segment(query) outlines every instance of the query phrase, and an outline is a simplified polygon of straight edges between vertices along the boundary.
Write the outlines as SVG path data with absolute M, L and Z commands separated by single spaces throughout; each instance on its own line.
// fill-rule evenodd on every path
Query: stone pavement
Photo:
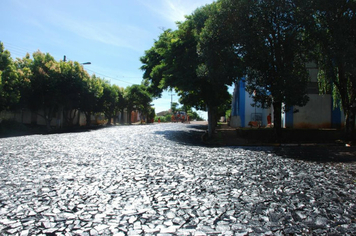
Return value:
M 211 235 L 353 235 L 356 231 L 356 190 L 355 163 L 321 163 L 285 158 L 272 147 L 256 147 L 252 148 L 224 147 L 214 148 L 201 146 L 198 141 L 202 131 L 196 124 L 190 125 L 178 123 L 113 127 L 89 132 L 47 135 L 38 135 L 0 139 L 0 235 Z

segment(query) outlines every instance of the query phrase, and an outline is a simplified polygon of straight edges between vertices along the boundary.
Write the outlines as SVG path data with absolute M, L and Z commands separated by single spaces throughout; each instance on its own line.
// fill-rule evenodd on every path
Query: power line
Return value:
M 30 53 L 30 50 L 27 49 L 22 47 L 17 46 L 7 42 L 1 41 L 4 45 L 4 49 L 7 50 L 9 50 L 13 57 L 13 53 L 14 54 L 16 55 L 14 56 L 23 57 L 28 53 Z
M 129 84 L 133 85 L 135 83 L 133 83 L 126 81 L 115 78 L 111 76 L 106 75 L 102 73 L 96 72 L 92 70 L 88 69 L 84 69 L 98 75 L 105 77 L 109 79 L 115 80 Z M 133 78 L 139 78 L 137 77 L 130 77 Z
M 28 53 L 31 54 L 30 50 L 27 48 L 17 46 L 11 43 L 5 42 L 6 41 L 1 41 L 4 45 L 5 50 L 9 50 L 12 55 L 11 56 L 15 55 L 17 57 L 26 57 L 24 56 Z M 107 78 L 110 79 L 133 85 L 135 83 L 130 82 L 120 79 L 98 72 L 86 68 L 84 69 L 93 73 Z M 140 77 L 133 77 L 121 76 L 119 77 L 130 79 L 143 79 Z M 71 58 L 67 58 L 67 60 L 71 60 Z M 34 52 L 38 50 L 32 50 Z
M 18 46 L 8 42 L 2 41 L 0 40 L 4 45 L 4 49 L 10 51 L 12 59 L 13 58 L 21 58 L 25 57 L 27 53 L 31 55 L 31 57 L 33 53 L 38 51 L 39 50 L 42 52 L 41 50 L 37 48 L 38 49 L 31 49 Z M 51 56 L 55 57 L 59 55 L 55 55 L 51 54 Z

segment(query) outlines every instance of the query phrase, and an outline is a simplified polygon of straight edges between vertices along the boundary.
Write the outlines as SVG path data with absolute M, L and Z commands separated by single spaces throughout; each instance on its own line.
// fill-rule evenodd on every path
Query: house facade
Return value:
M 288 108 L 286 112 L 282 112 L 282 124 L 283 128 L 307 128 L 311 129 L 326 128 L 342 128 L 343 126 L 344 116 L 342 111 L 338 108 L 333 108 L 333 99 L 331 94 L 320 95 L 318 86 L 317 77 L 318 70 L 313 63 L 308 63 L 307 66 L 310 76 L 307 93 L 309 97 L 309 102 L 303 107 L 295 106 Z M 255 124 L 256 122 L 262 127 L 268 126 L 268 117 L 271 113 L 271 119 L 273 123 L 273 108 L 271 107 L 266 109 L 255 107 L 254 105 L 253 97 L 245 90 L 246 82 L 241 80 L 235 84 L 233 96 L 231 117 L 230 124 L 233 127 L 248 127 L 251 122 Z
M 267 126 L 267 117 L 270 113 L 273 115 L 272 109 L 270 108 L 265 109 L 257 107 L 252 105 L 254 105 L 253 97 L 247 92 L 245 88 L 246 86 L 246 82 L 242 80 L 238 81 L 240 82 L 235 83 L 235 86 L 233 94 L 232 105 L 230 124 L 231 127 L 242 127 L 240 128 L 249 127 L 250 121 L 257 122 L 262 127 Z M 273 116 L 272 119 L 273 121 Z

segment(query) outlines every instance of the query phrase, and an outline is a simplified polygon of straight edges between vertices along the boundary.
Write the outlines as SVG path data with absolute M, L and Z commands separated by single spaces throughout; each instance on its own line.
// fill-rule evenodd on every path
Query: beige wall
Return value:
M 297 109 L 300 111 L 296 113 L 295 112 L 293 117 L 294 123 L 293 128 L 331 128 L 331 106 L 332 108 L 331 99 L 331 95 L 326 95 L 308 94 L 310 99 L 306 106 L 302 107 L 295 107 L 294 110 Z
M 30 124 L 31 122 L 31 112 L 29 111 L 24 110 L 24 111 L 11 112 L 9 111 L 1 111 L 0 114 L 0 119 L 13 119 L 17 121 L 18 122 L 26 124 Z

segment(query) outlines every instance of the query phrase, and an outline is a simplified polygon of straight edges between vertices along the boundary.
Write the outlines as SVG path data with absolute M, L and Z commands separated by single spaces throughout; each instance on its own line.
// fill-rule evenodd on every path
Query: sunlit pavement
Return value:
M 193 235 L 330 235 L 353 235 L 356 231 L 356 188 L 355 163 L 325 163 L 309 162 L 283 157 L 271 147 L 256 147 L 252 148 L 224 147 L 211 148 L 200 145 L 200 137 L 203 131 L 197 123 L 190 124 L 159 124 L 113 127 L 89 132 L 47 135 L 38 135 L 0 139 L 0 233 L 19 235 Z

